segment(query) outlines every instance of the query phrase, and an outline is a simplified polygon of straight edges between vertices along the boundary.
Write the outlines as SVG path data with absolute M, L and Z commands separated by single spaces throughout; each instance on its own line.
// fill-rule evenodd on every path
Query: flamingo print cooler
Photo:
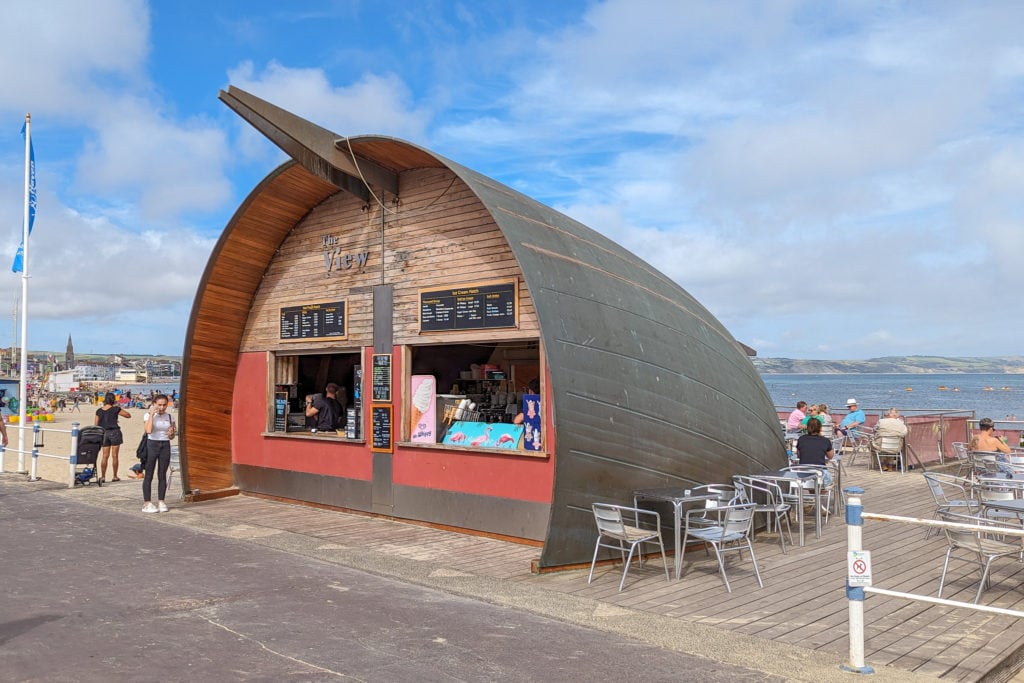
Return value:
M 523 425 L 517 425 L 509 423 L 489 423 L 462 421 L 456 421 L 451 424 L 442 442 L 447 445 L 467 446 L 475 448 L 481 447 L 517 449 L 524 430 Z

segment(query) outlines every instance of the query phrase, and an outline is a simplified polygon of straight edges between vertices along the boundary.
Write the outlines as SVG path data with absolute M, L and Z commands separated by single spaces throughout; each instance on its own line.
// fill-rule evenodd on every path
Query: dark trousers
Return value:
M 147 456 L 145 466 L 145 475 L 142 486 L 144 502 L 151 502 L 151 492 L 154 469 L 157 469 L 158 481 L 158 500 L 163 501 L 165 497 L 167 488 L 167 476 L 171 455 L 170 442 L 150 439 L 147 442 Z

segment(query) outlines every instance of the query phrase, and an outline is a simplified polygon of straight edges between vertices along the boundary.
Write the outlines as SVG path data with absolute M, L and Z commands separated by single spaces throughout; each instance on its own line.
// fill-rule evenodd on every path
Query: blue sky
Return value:
M 1024 254 L 1024 3 L 708 2 L 637 0 L 522 2 L 359 1 L 245 2 L 52 0 L 7 5 L 0 31 L 0 229 L 0 251 L 13 255 L 21 233 L 24 148 L 18 130 L 31 111 L 40 197 L 30 256 L 29 347 L 62 350 L 70 333 L 79 352 L 180 353 L 194 292 L 211 249 L 233 212 L 257 182 L 284 159 L 281 153 L 217 100 L 217 92 L 231 83 L 343 135 L 386 134 L 410 140 L 529 194 L 616 240 L 671 276 L 763 357 L 862 358 L 890 355 L 1018 355 L 1024 323 L 1015 304 Z M 0 345 L 9 347 L 22 280 L 12 273 L 0 280 Z

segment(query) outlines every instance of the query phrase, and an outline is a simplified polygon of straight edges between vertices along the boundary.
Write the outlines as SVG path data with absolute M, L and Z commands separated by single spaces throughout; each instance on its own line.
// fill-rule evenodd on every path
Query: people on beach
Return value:
M 863 411 L 858 408 L 856 399 L 852 398 L 846 402 L 849 412 L 843 419 L 838 426 L 837 431 L 845 436 L 849 436 L 857 437 L 857 427 L 861 425 L 866 421 L 866 417 Z
M 899 410 L 893 406 L 887 412 L 886 416 L 880 419 L 876 425 L 871 442 L 872 453 L 877 453 L 883 437 L 892 437 L 905 438 L 909 431 L 906 425 L 900 417 Z M 895 460 L 897 456 L 888 456 L 882 455 L 883 462 L 882 469 L 887 472 L 895 469 Z
M 974 451 L 978 451 L 1010 453 L 1011 451 L 1008 445 L 998 438 L 994 436 L 994 421 L 990 418 L 986 417 L 979 420 L 979 433 L 972 438 L 969 445 L 969 450 Z
M 807 420 L 807 432 L 798 439 L 796 448 L 800 465 L 809 465 L 826 466 L 834 455 L 831 439 L 821 436 L 821 423 L 815 416 Z M 831 475 L 826 468 L 824 475 L 824 482 L 826 486 L 831 484 Z
M 786 427 L 786 432 L 795 432 L 800 430 L 802 422 L 807 414 L 804 411 L 807 405 L 805 401 L 798 401 L 795 410 L 793 410 L 787 418 Z
M 119 469 L 119 463 L 118 459 L 120 446 L 123 442 L 123 436 L 118 421 L 121 416 L 130 420 L 131 414 L 126 410 L 121 408 L 114 393 L 107 391 L 102 405 L 97 409 L 94 424 L 103 428 L 104 432 L 102 451 L 100 482 L 105 482 L 107 474 L 108 457 L 112 457 L 112 463 L 113 475 L 111 481 L 121 481 L 118 475 Z
M 141 512 L 148 513 L 167 512 L 168 508 L 165 502 L 167 487 L 167 473 L 170 463 L 170 440 L 174 438 L 176 429 L 173 419 L 167 409 L 169 400 L 166 395 L 159 394 L 144 417 L 147 437 L 147 453 L 144 479 L 142 485 L 144 504 Z M 155 507 L 151 500 L 153 472 L 156 471 L 158 482 L 157 503 Z

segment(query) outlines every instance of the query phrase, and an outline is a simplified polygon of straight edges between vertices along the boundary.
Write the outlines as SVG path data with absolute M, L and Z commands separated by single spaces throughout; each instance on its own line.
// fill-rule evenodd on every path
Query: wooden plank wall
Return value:
M 320 204 L 299 222 L 281 244 L 255 296 L 242 340 L 241 351 L 274 351 L 279 352 L 342 349 L 354 350 L 372 344 L 372 286 L 385 283 L 395 286 L 395 344 L 433 344 L 538 338 L 537 317 L 518 265 L 500 230 L 477 198 L 447 169 L 430 168 L 407 171 L 401 174 L 399 203 L 385 197 L 384 207 L 372 200 L 369 206 L 347 193 L 338 193 Z M 515 278 L 519 284 L 519 329 L 419 334 L 419 289 L 507 278 Z M 348 340 L 283 342 L 279 338 L 279 309 L 284 306 L 345 298 Z M 366 268 L 328 273 L 324 264 L 322 236 L 338 236 L 342 253 L 369 252 Z M 385 220 L 383 250 L 381 236 L 381 212 Z
M 282 239 L 297 221 L 325 197 L 336 192 L 336 188 L 315 178 L 298 165 L 289 165 L 269 176 L 250 196 L 233 218 L 215 249 L 199 287 L 188 330 L 184 359 L 179 441 L 190 488 L 208 492 L 233 486 L 230 452 L 231 412 L 234 379 L 242 331 L 245 327 L 253 295 L 263 278 L 265 269 Z

